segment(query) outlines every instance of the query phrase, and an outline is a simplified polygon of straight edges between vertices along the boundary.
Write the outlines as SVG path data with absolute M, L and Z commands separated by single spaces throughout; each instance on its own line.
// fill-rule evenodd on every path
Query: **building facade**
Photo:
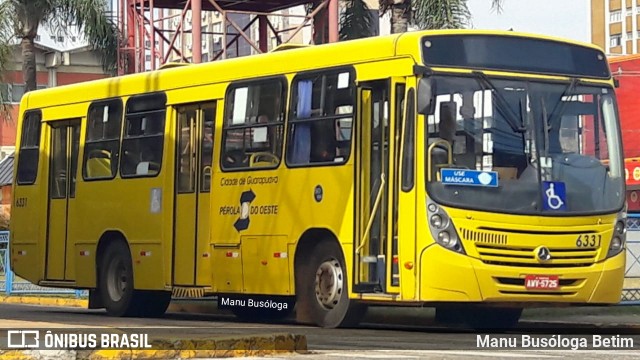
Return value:
M 591 41 L 605 50 L 605 53 L 609 55 L 625 55 L 638 53 L 640 42 L 640 0 L 591 0 Z
M 69 34 L 56 34 L 48 32 L 45 28 L 35 40 L 36 73 L 36 81 L 38 89 L 99 79 L 110 76 L 104 72 L 98 54 L 85 45 L 78 36 Z M 3 74 L 3 83 L 0 83 L 0 90 L 4 99 L 8 99 L 10 106 L 9 116 L 0 113 L 0 160 L 4 159 L 14 151 L 16 138 L 16 125 L 20 101 L 24 93 L 25 87 L 22 71 L 22 57 L 20 45 L 16 44 L 13 50 L 12 62 L 7 66 L 8 71 Z

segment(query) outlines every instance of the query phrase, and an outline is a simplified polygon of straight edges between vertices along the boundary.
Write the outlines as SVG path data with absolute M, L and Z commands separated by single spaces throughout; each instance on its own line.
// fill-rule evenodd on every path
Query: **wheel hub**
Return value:
M 344 279 L 343 275 L 343 271 L 338 260 L 333 259 L 323 262 L 318 268 L 315 278 L 315 290 L 316 298 L 322 306 L 328 309 L 332 309 L 338 305 L 343 288 L 343 283 Z
M 128 281 L 127 272 L 124 263 L 118 260 L 111 262 L 107 272 L 107 289 L 109 296 L 113 301 L 117 301 L 121 300 L 124 295 L 127 285 Z

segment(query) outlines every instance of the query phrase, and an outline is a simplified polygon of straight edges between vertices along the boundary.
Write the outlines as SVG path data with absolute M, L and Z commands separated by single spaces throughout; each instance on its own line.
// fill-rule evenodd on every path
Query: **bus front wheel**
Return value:
M 335 241 L 321 241 L 310 252 L 301 255 L 310 257 L 307 261 L 303 260 L 299 261 L 296 267 L 296 316 L 299 322 L 310 322 L 322 327 L 329 328 L 354 326 L 358 324 L 366 312 L 366 306 L 357 303 L 348 297 L 348 281 L 344 258 L 341 249 Z

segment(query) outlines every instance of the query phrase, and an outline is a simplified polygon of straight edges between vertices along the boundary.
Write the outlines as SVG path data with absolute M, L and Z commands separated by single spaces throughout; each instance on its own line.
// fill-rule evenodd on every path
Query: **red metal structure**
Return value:
M 338 42 L 338 0 L 146 0 L 119 0 L 118 23 L 122 33 L 126 38 L 119 50 L 120 59 L 119 74 L 126 74 L 156 69 L 156 65 L 166 63 L 172 56 L 180 58 L 183 63 L 188 61 L 184 48 L 177 46 L 177 39 L 191 38 L 191 62 L 198 63 L 202 61 L 203 35 L 202 21 L 205 14 L 212 13 L 222 17 L 222 32 L 204 32 L 205 35 L 221 35 L 222 47 L 211 59 L 226 58 L 228 49 L 242 38 L 258 53 L 267 52 L 269 33 L 276 37 L 278 44 L 289 42 L 304 26 L 313 26 L 312 43 Z M 303 18 L 297 26 L 285 29 L 276 29 L 270 21 L 268 16 L 274 16 L 273 12 L 291 8 L 300 5 L 307 5 L 306 15 L 277 15 Z M 241 25 L 234 21 L 232 14 L 246 14 L 250 19 L 248 24 Z M 256 21 L 258 29 L 258 39 L 253 39 L 247 32 Z M 166 26 L 168 19 L 179 21 L 176 28 Z M 282 39 L 283 32 L 289 33 L 288 38 Z
M 619 83 L 616 93 L 619 109 L 619 114 L 621 121 L 623 144 L 625 159 L 625 166 L 627 189 L 627 201 L 630 212 L 640 212 L 640 116 L 640 104 L 637 99 L 638 94 L 640 91 L 640 55 L 627 55 L 609 59 L 611 71 Z

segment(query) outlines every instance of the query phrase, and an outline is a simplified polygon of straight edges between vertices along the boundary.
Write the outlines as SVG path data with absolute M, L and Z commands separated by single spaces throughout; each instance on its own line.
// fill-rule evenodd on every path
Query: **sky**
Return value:
M 511 28 L 515 31 L 532 32 L 547 35 L 563 37 L 586 42 L 591 42 L 590 27 L 590 1 L 584 0 L 503 0 L 503 9 L 501 13 L 491 12 L 491 0 L 468 0 L 467 4 L 472 16 L 473 29 L 492 29 L 507 30 Z

